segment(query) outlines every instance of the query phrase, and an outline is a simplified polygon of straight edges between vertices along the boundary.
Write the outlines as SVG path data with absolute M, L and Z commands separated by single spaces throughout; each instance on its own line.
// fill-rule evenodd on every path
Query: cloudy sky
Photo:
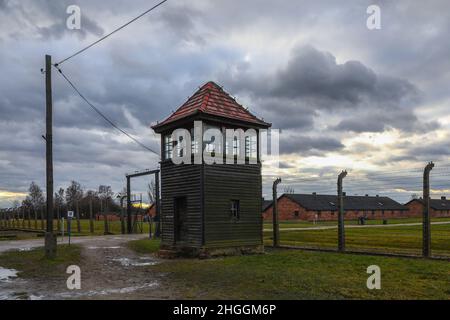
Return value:
M 386 194 L 403 201 L 421 189 L 421 169 L 430 159 L 435 162 L 433 196 L 450 194 L 450 183 L 446 183 L 449 170 L 450 100 L 450 4 L 446 1 L 324 1 L 270 1 L 258 0 L 236 1 L 192 1 L 170 0 L 161 7 L 94 47 L 64 63 L 62 69 L 95 105 L 123 128 L 147 145 L 158 150 L 159 139 L 150 128 L 151 124 L 166 117 L 181 104 L 203 83 L 214 79 L 252 112 L 280 129 L 280 169 L 264 167 L 264 194 L 269 197 L 271 180 L 278 175 L 284 180 L 281 189 L 289 185 L 297 192 L 334 192 L 336 176 L 343 168 L 349 170 L 346 188 L 352 194 Z M 152 6 L 158 1 L 28 0 L 0 0 L 0 206 L 10 206 L 13 199 L 22 199 L 32 179 L 44 187 L 45 177 L 44 113 L 45 107 L 43 64 L 45 54 L 51 54 L 56 62 L 66 57 Z M 94 113 L 73 91 L 59 74 L 53 73 L 55 188 L 64 187 L 72 180 L 77 180 L 86 188 L 96 188 L 100 184 L 111 185 L 116 192 L 123 188 L 125 173 L 157 166 L 158 157 L 118 133 Z M 381 30 L 368 30 L 366 7 L 375 3 L 381 8 Z M 68 5 L 78 5 L 81 10 L 81 30 L 69 30 L 66 26 Z M 145 181 L 139 181 L 135 191 L 145 191 Z

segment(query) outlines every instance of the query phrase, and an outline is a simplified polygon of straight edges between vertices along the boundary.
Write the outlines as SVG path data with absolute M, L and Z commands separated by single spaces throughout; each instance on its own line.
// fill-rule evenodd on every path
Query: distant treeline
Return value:
M 92 210 L 94 214 L 106 212 L 120 212 L 120 201 L 118 201 L 122 193 L 114 193 L 110 186 L 101 185 L 97 190 L 83 190 L 79 182 L 71 181 L 70 185 L 65 189 L 61 187 L 54 195 L 54 216 L 59 217 L 64 216 L 66 211 L 70 210 L 75 211 L 79 210 L 80 218 L 89 218 L 90 206 L 92 204 Z M 28 190 L 28 194 L 21 204 L 17 200 L 14 204 L 15 208 L 21 207 L 24 209 L 28 209 L 39 212 L 42 210 L 45 211 L 46 201 L 42 189 L 35 182 L 31 182 Z

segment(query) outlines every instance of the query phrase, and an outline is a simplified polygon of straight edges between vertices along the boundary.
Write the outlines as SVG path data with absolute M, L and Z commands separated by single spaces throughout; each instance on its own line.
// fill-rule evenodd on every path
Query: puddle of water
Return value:
M 100 249 L 119 249 L 123 247 L 119 246 L 116 246 L 104 247 L 90 246 L 87 248 L 91 250 Z
M 4 282 L 8 282 L 9 281 L 13 278 L 16 278 L 17 276 L 18 271 L 13 269 L 8 269 L 1 267 L 0 268 L 0 281 Z
M 19 248 L 19 251 L 23 252 L 26 251 L 31 251 L 32 248 L 28 247 L 23 247 L 25 248 Z
M 146 283 L 141 285 L 129 287 L 119 288 L 112 288 L 100 290 L 92 290 L 85 292 L 64 292 L 57 295 L 62 298 L 75 298 L 86 297 L 103 296 L 113 294 L 125 294 L 134 292 L 139 290 L 149 288 L 156 287 L 160 284 L 156 281 L 152 281 L 154 282 Z
M 139 259 L 140 261 L 133 260 L 128 258 L 115 258 L 111 260 L 113 261 L 120 262 L 121 265 L 127 267 L 132 266 L 136 267 L 141 266 L 149 266 L 157 264 L 158 262 L 153 259 L 144 257 L 140 257 Z

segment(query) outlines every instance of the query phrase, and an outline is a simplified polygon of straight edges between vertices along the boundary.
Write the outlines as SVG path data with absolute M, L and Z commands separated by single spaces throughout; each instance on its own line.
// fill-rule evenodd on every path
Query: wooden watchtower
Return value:
M 239 104 L 216 83 L 209 82 L 204 85 L 168 118 L 152 127 L 155 132 L 161 134 L 161 206 L 162 240 L 161 249 L 192 255 L 230 254 L 263 250 L 261 202 L 262 191 L 259 131 L 268 128 L 272 125 L 259 119 Z M 191 148 L 193 158 L 200 155 L 203 160 L 203 150 L 211 150 L 211 148 L 221 149 L 224 159 L 222 164 L 193 163 L 174 164 L 173 157 L 178 154 L 178 141 L 172 135 L 174 129 L 185 129 L 192 134 Z M 245 136 L 243 141 L 235 137 L 231 141 L 225 138 L 227 129 L 257 132 L 255 136 Z M 211 141 L 205 140 L 203 135 L 207 129 L 218 130 L 223 133 L 223 139 L 212 147 Z M 194 122 L 198 124 L 201 120 L 201 142 L 194 137 Z M 225 154 L 234 160 L 230 163 L 226 163 Z M 221 151 L 213 149 L 213 154 Z

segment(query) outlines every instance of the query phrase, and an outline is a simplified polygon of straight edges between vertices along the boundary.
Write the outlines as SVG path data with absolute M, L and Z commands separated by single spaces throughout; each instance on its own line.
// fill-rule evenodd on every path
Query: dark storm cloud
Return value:
M 341 121 L 335 128 L 337 130 L 342 131 L 365 132 L 380 132 L 384 131 L 385 123 L 381 122 L 373 121 L 373 119 L 364 119 L 359 118 L 355 119 L 346 119 Z
M 186 5 L 177 7 L 177 10 L 168 10 L 161 13 L 160 21 L 162 21 L 164 25 L 172 34 L 178 38 L 188 42 L 194 42 L 198 44 L 205 44 L 205 40 L 203 36 L 201 31 L 197 30 L 195 23 L 195 21 L 203 16 L 203 13 Z
M 448 141 L 441 141 L 425 140 L 423 144 L 414 146 L 406 150 L 407 154 L 411 157 L 415 157 L 423 161 L 437 160 L 441 160 L 448 161 L 450 154 L 450 145 Z
M 382 109 L 369 111 L 363 110 L 358 113 L 349 115 L 339 122 L 333 129 L 340 131 L 349 131 L 358 133 L 365 132 L 382 132 L 391 128 L 396 128 L 406 132 L 416 132 L 416 133 L 432 131 L 440 128 L 440 123 L 436 121 L 420 122 L 416 115 L 408 110 L 406 110 L 406 105 L 405 108 L 396 108 L 394 107 L 389 110 L 384 110 Z
M 280 153 L 283 154 L 300 153 L 303 155 L 322 155 L 326 152 L 337 151 L 343 148 L 345 146 L 338 140 L 333 138 L 327 137 L 311 137 L 299 135 L 297 136 L 290 136 L 284 137 L 281 134 L 280 141 Z
M 337 6 L 335 1 L 285 1 L 277 3 L 252 0 L 238 3 L 230 1 L 196 1 L 188 5 L 182 1 L 171 0 L 151 14 L 64 65 L 63 70 L 95 105 L 111 119 L 149 146 L 157 148 L 158 140 L 148 127 L 151 123 L 163 119 L 186 100 L 205 81 L 216 80 L 240 100 L 245 98 L 250 109 L 277 128 L 290 129 L 287 138 L 282 136 L 281 151 L 301 156 L 316 155 L 321 156 L 331 151 L 340 151 L 350 156 L 359 149 L 348 150 L 339 140 L 367 131 L 378 132 L 394 128 L 403 133 L 420 133 L 438 128 L 438 123 L 419 121 L 414 113 L 422 104 L 448 97 L 449 63 L 448 28 L 450 21 L 447 1 L 435 1 L 430 3 L 382 2 L 383 29 L 373 33 L 365 28 L 365 10 L 370 1 L 357 1 Z M 57 60 L 67 56 L 135 16 L 153 4 L 146 1 L 88 1 L 0 0 L 0 41 L 2 48 L 0 55 L 2 74 L 0 80 L 0 189 L 24 191 L 32 179 L 44 184 L 44 145 L 41 136 L 44 132 L 44 76 L 38 71 L 42 67 L 44 54 L 49 53 Z M 55 141 L 55 186 L 66 185 L 72 178 L 94 188 L 99 182 L 112 185 L 116 191 L 123 186 L 123 172 L 157 166 L 157 158 L 117 133 L 80 99 L 55 71 L 53 78 Z M 67 5 L 79 5 L 82 13 L 82 31 L 68 30 L 65 25 Z M 425 159 L 429 153 L 448 155 L 444 141 L 435 141 L 434 150 L 416 148 L 414 158 Z M 397 146 L 407 157 L 414 146 Z M 291 44 L 297 42 L 316 46 L 302 46 L 291 49 Z M 288 59 L 276 54 L 291 51 Z M 438 120 L 440 114 L 431 117 Z
M 14 37 L 28 37 L 30 33 L 36 35 L 44 40 L 55 39 L 59 39 L 66 35 L 75 34 L 82 38 L 90 34 L 101 36 L 104 31 L 95 21 L 90 18 L 88 14 L 81 9 L 81 29 L 77 30 L 69 30 L 66 25 L 66 21 L 69 16 L 66 12 L 69 5 L 80 5 L 75 1 L 69 0 L 49 1 L 44 0 L 22 1 L 9 1 L 7 0 L 0 3 L 0 8 L 3 14 L 8 16 L 8 18 L 11 22 L 8 29 L 2 31 L 8 33 L 8 30 L 12 30 L 9 34 Z
M 396 128 L 408 131 L 425 131 L 435 129 L 440 125 L 436 122 L 430 123 L 420 123 L 414 113 L 414 109 L 420 101 L 420 94 L 418 89 L 411 83 L 406 80 L 378 74 L 358 61 L 349 61 L 342 64 L 337 63 L 336 59 L 331 53 L 321 51 L 309 46 L 303 46 L 294 49 L 285 67 L 271 74 L 255 76 L 244 72 L 233 77 L 224 75 L 224 80 L 235 90 L 248 92 L 258 103 L 266 118 L 271 118 L 275 126 L 283 128 L 312 129 L 318 111 L 334 114 L 339 113 L 341 120 L 333 129 L 340 131 L 369 132 L 380 132 L 390 128 Z

